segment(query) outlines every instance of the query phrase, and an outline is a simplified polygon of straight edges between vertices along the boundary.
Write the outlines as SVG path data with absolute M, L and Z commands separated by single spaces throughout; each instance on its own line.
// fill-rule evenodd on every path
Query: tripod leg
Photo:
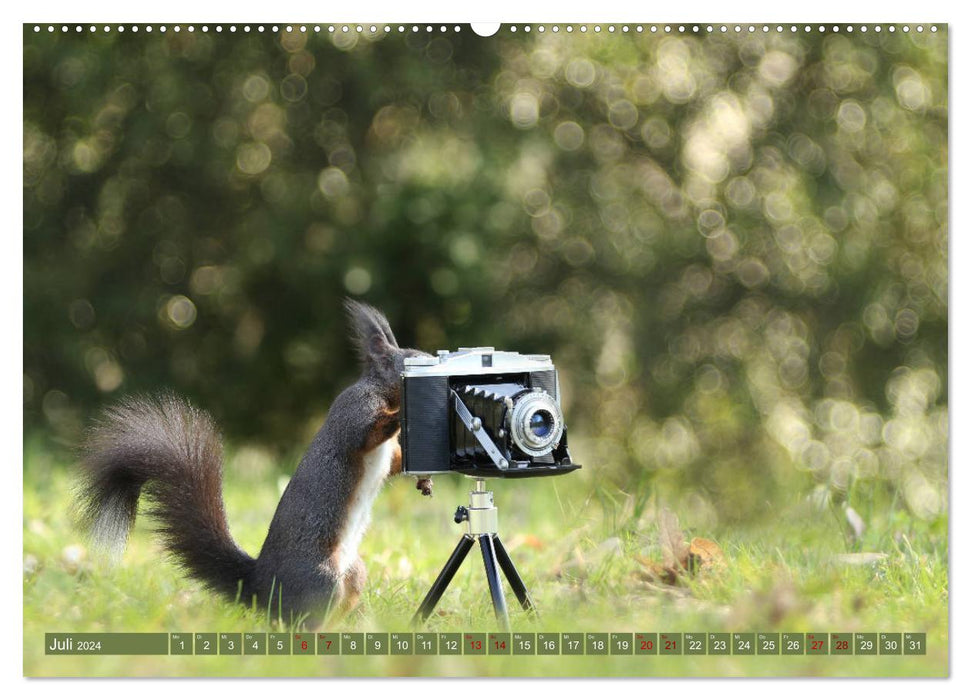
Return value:
M 505 598 L 499 577 L 495 551 L 492 536 L 488 534 L 483 534 L 478 536 L 495 613 L 498 620 L 502 626 L 504 631 L 508 631 L 510 627 Z
M 493 542 L 498 563 L 506 577 L 520 604 L 525 611 L 536 613 L 535 607 L 531 599 L 529 592 L 502 543 L 498 535 L 493 535 Z
M 474 544 L 473 538 L 468 535 L 463 535 L 439 575 L 426 595 L 411 621 L 413 627 L 419 622 L 424 621 L 430 615 Z

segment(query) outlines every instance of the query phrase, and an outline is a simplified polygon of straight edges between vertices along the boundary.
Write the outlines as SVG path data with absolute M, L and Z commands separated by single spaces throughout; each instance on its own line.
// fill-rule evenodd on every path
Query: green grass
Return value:
M 947 520 L 926 523 L 911 517 L 891 500 L 857 505 L 869 525 L 865 538 L 851 549 L 834 514 L 810 509 L 801 498 L 776 508 L 762 525 L 745 527 L 717 525 L 684 533 L 717 541 L 725 553 L 726 564 L 675 589 L 643 580 L 637 556 L 661 559 L 655 511 L 666 500 L 653 493 L 626 494 L 602 484 L 592 467 L 560 478 L 490 483 L 500 509 L 500 533 L 543 615 L 538 621 L 516 610 L 512 615 L 514 631 L 602 632 L 927 632 L 927 656 L 815 657 L 668 656 L 664 657 L 420 657 L 50 657 L 43 654 L 44 632 L 251 632 L 288 630 L 263 610 L 251 610 L 213 596 L 178 572 L 152 538 L 149 523 L 140 519 L 122 562 L 115 568 L 85 547 L 69 518 L 71 479 L 66 467 L 47 453 L 27 447 L 24 502 L 24 674 L 31 676 L 306 676 L 333 675 L 394 676 L 942 676 L 948 673 Z M 450 519 L 456 505 L 467 503 L 468 479 L 437 478 L 433 499 L 421 498 L 407 477 L 390 482 L 380 496 L 361 551 L 370 573 L 362 604 L 348 617 L 327 627 L 331 631 L 409 631 L 408 620 L 462 532 Z M 237 457 L 229 462 L 224 493 L 232 532 L 244 549 L 256 554 L 280 494 L 280 478 L 266 464 Z M 497 631 L 478 552 L 472 552 L 425 628 L 437 631 Z M 856 550 L 886 553 L 879 563 L 852 566 L 836 562 L 835 555 Z M 690 513 L 679 512 L 682 522 L 692 522 Z

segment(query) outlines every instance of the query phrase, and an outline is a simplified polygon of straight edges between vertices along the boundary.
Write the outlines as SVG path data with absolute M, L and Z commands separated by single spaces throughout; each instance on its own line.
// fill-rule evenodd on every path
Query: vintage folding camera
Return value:
M 508 478 L 556 475 L 576 470 L 581 466 L 572 462 L 567 445 L 567 431 L 560 405 L 557 372 L 549 356 L 497 351 L 489 346 L 438 352 L 437 357 L 407 358 L 402 375 L 402 408 L 401 423 L 402 467 L 404 472 L 419 475 L 453 472 L 484 478 L 499 477 Z

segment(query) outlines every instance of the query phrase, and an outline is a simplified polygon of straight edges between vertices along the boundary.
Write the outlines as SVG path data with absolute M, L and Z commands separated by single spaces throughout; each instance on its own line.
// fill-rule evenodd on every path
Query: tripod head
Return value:
M 482 535 L 496 535 L 498 531 L 498 510 L 494 503 L 493 492 L 486 490 L 485 480 L 476 478 L 474 487 L 470 492 L 470 499 L 469 506 L 458 506 L 454 518 L 455 522 L 460 524 L 464 522 L 468 522 L 468 535 L 475 537 Z

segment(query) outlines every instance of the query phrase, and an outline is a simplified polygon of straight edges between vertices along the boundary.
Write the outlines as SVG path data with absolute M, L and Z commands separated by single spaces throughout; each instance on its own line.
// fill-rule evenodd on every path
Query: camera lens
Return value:
M 516 398 L 514 407 L 508 419 L 512 442 L 522 452 L 532 457 L 539 457 L 550 453 L 560 442 L 563 432 L 563 421 L 560 409 L 556 401 L 542 389 L 530 389 L 519 394 Z
M 540 410 L 532 414 L 529 423 L 530 429 L 534 435 L 541 438 L 547 436 L 551 429 L 553 424 L 553 419 L 549 412 Z

